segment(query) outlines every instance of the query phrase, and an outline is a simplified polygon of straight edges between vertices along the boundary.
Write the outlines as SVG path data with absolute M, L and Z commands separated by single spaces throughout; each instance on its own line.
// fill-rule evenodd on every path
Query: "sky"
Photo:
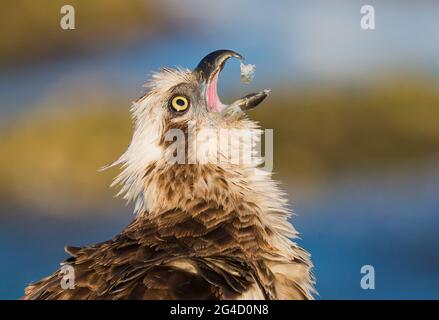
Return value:
M 181 1 L 169 0 L 160 3 L 168 13 L 175 16 L 182 28 L 171 30 L 154 39 L 138 43 L 125 49 L 107 50 L 99 54 L 85 57 L 65 57 L 47 64 L 9 70 L 0 74 L 0 114 L 9 114 L 32 107 L 48 94 L 64 86 L 74 86 L 86 79 L 94 79 L 105 87 L 120 88 L 126 97 L 134 98 L 142 92 L 142 85 L 152 71 L 164 66 L 181 66 L 193 68 L 205 53 L 221 48 L 233 49 L 244 55 L 248 63 L 257 64 L 255 86 L 292 86 L 299 82 L 312 83 L 316 81 L 331 83 L 335 81 L 346 82 L 354 80 L 365 80 L 396 71 L 414 70 L 435 76 L 439 76 L 439 17 L 439 1 L 366 1 L 375 7 L 375 30 L 362 30 L 360 26 L 362 1 L 279 1 L 275 3 L 259 1 L 233 1 L 209 2 L 198 0 Z M 228 64 L 220 82 L 220 91 L 224 87 L 225 91 L 238 90 L 237 63 Z

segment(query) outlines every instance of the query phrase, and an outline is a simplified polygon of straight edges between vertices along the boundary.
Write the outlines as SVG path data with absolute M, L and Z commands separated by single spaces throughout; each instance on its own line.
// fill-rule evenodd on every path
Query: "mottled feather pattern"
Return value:
M 179 203 L 185 202 L 184 209 L 180 207 L 155 214 L 148 219 L 139 216 L 119 235 L 112 240 L 95 245 L 82 248 L 65 248 L 72 257 L 65 262 L 75 268 L 75 289 L 61 289 L 61 276 L 59 272 L 32 285 L 27 288 L 25 299 L 190 299 L 235 299 L 246 292 L 250 287 L 257 288 L 265 298 L 278 298 L 276 294 L 276 275 L 270 270 L 270 266 L 283 259 L 283 253 L 279 252 L 272 246 L 271 239 L 273 232 L 269 226 L 264 225 L 259 207 L 243 199 L 229 200 L 220 205 L 217 201 L 223 197 L 203 201 L 187 192 L 187 199 L 178 199 Z M 297 298 L 310 298 L 308 284 L 296 282 L 286 276 L 283 282 L 288 283 L 288 293 Z M 305 270 L 305 275 L 311 280 L 309 258 L 294 246 L 297 257 L 289 262 L 290 269 Z M 199 165 L 187 169 L 186 175 L 198 176 Z M 180 268 L 176 262 L 183 262 L 193 267 Z M 166 180 L 166 175 L 155 175 Z M 162 181 L 164 189 L 167 181 Z M 184 286 L 198 288 L 193 290 Z
M 203 142 L 203 159 L 192 164 L 169 164 L 166 160 L 166 148 L 170 144 L 163 139 L 166 130 L 173 128 L 184 128 L 188 121 L 184 117 L 171 118 L 163 102 L 183 84 L 186 91 L 196 81 L 189 69 L 164 69 L 154 75 L 147 86 L 149 91 L 133 105 L 134 132 L 132 141 L 128 149 L 112 166 L 121 166 L 122 171 L 113 184 L 121 186 L 120 194 L 130 201 L 134 201 L 137 215 L 133 222 L 111 240 L 81 248 L 67 247 L 66 251 L 72 256 L 63 263 L 72 266 L 75 272 L 75 289 L 61 289 L 62 274 L 59 270 L 50 276 L 28 286 L 22 299 L 312 299 L 314 281 L 311 270 L 312 266 L 308 253 L 292 241 L 298 235 L 288 220 L 290 216 L 285 196 L 269 173 L 258 168 L 259 160 L 252 164 L 212 163 L 208 161 L 217 150 L 212 148 L 209 141 Z M 216 130 L 220 128 L 258 129 L 258 125 L 244 116 L 230 121 L 199 111 L 197 126 L 209 126 Z

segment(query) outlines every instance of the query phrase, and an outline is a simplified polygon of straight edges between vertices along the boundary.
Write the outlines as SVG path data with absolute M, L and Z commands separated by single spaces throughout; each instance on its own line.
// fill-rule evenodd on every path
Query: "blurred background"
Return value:
M 439 299 L 439 3 L 435 1 L 280 1 L 274 2 L 228 1 L 78 0 L 18 0 L 1 3 L 0 15 L 0 298 L 15 299 L 21 296 L 26 285 L 54 271 L 65 257 L 64 245 L 78 246 L 110 239 L 133 219 L 132 206 L 112 196 L 117 192 L 108 186 L 118 171 L 96 172 L 99 168 L 115 160 L 126 148 L 131 137 L 130 103 L 143 93 L 142 85 L 152 71 L 164 66 L 181 66 L 193 68 L 206 53 L 221 48 L 236 50 L 257 67 L 255 79 L 249 86 L 239 82 L 239 63 L 232 61 L 227 64 L 219 82 L 220 96 L 227 102 L 255 89 L 272 88 L 272 96 L 250 115 L 266 128 L 274 128 L 274 178 L 281 180 L 296 214 L 293 223 L 302 234 L 299 243 L 312 253 L 320 299 Z M 363 4 L 373 4 L 376 15 L 376 30 L 363 31 L 360 27 L 360 9 Z M 60 9 L 63 4 L 73 5 L 76 13 L 76 30 L 62 30 Z M 362 290 L 360 268 L 364 265 L 374 265 L 376 274 L 376 290 Z

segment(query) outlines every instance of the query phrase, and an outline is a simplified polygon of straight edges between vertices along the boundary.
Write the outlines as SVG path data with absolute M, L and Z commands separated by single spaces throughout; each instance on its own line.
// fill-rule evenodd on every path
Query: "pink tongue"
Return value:
M 206 95 L 208 108 L 209 108 L 209 111 L 214 112 L 220 112 L 223 110 L 224 106 L 220 100 L 217 93 L 217 87 L 218 75 L 216 75 L 212 80 L 210 84 L 207 89 Z

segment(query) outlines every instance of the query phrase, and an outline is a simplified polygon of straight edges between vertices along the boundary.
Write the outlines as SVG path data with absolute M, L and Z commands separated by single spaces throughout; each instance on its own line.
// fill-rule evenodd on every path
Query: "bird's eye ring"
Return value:
M 182 112 L 186 111 L 189 107 L 189 99 L 186 97 L 181 95 L 177 95 L 172 98 L 170 102 L 170 106 L 174 111 L 178 112 Z

